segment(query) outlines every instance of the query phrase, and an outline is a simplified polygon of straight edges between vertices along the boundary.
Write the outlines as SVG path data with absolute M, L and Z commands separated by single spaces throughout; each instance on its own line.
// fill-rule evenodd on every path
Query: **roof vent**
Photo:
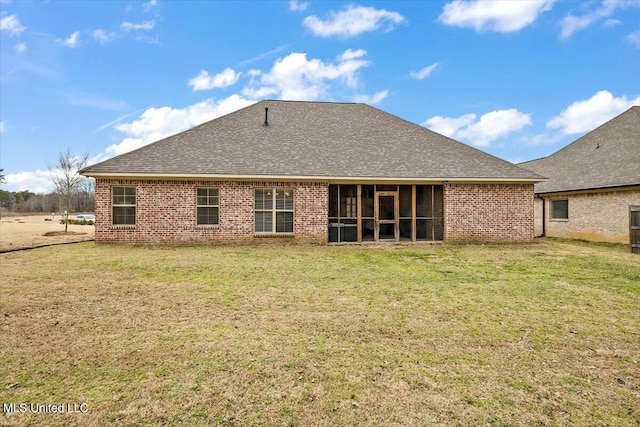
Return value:
M 265 108 L 265 117 L 264 126 L 269 126 L 268 119 L 268 108 Z

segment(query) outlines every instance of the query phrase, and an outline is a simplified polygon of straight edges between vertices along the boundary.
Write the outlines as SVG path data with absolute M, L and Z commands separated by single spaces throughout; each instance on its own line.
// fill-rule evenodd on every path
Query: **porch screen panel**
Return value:
M 328 220 L 329 224 L 328 234 L 329 242 L 338 242 L 339 234 L 339 227 L 338 216 L 339 204 L 338 199 L 339 185 L 329 185 L 329 191 L 328 210 L 329 216 Z
M 329 227 L 328 231 L 329 237 L 329 242 L 357 242 L 357 185 L 335 185 L 331 184 L 329 187 Z
M 362 185 L 361 188 L 362 217 L 362 241 L 374 241 L 375 237 L 374 226 L 375 226 L 374 215 L 374 204 L 375 190 L 373 185 Z
M 443 196 L 443 186 L 437 185 L 416 185 L 416 240 L 429 241 L 439 241 L 444 239 L 444 226 L 443 215 L 444 211 Z
M 412 240 L 412 185 L 400 185 L 399 196 L 399 205 L 400 211 L 399 226 L 400 240 Z
M 339 241 L 344 242 L 353 242 L 357 241 L 357 185 L 339 185 L 339 198 L 340 202 L 339 209 Z

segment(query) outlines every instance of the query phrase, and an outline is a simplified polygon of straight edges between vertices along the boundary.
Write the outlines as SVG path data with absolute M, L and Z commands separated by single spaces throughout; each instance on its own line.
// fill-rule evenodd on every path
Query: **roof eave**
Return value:
M 553 195 L 558 195 L 572 193 L 596 192 L 617 191 L 623 191 L 629 189 L 634 189 L 640 187 L 640 181 L 639 183 L 635 183 L 615 185 L 608 186 L 588 187 L 583 188 L 563 189 L 558 189 L 543 191 L 535 191 L 535 194 L 540 196 Z
M 547 181 L 547 178 L 499 177 L 388 177 L 366 176 L 316 176 L 294 175 L 242 175 L 220 174 L 172 174 L 99 172 L 81 171 L 82 175 L 89 176 L 95 178 L 118 179 L 191 180 L 212 180 L 221 181 L 225 180 L 236 181 L 296 181 L 301 182 L 320 181 L 332 183 L 339 183 L 356 182 L 360 183 L 377 182 L 390 182 L 413 183 L 417 182 L 458 183 L 534 183 Z

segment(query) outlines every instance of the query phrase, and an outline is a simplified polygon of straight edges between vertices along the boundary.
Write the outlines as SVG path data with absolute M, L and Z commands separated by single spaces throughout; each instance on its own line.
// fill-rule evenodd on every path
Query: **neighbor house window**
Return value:
M 558 200 L 551 200 L 551 219 L 565 219 L 565 220 L 569 218 L 568 213 L 568 199 L 560 199 Z
M 219 188 L 197 188 L 197 225 L 219 225 Z
M 277 189 L 255 189 L 255 232 L 260 233 L 293 233 L 294 201 L 293 189 L 279 188 Z
M 136 187 L 120 186 L 114 186 L 112 189 L 112 224 L 117 225 L 135 225 L 136 221 Z

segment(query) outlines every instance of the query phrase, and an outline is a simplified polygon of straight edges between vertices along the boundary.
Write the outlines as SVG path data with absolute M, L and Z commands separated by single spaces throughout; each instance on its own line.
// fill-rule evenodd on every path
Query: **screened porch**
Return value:
M 443 185 L 339 184 L 331 184 L 329 188 L 329 227 L 328 232 L 329 242 L 393 242 L 440 241 L 444 240 L 443 203 Z

